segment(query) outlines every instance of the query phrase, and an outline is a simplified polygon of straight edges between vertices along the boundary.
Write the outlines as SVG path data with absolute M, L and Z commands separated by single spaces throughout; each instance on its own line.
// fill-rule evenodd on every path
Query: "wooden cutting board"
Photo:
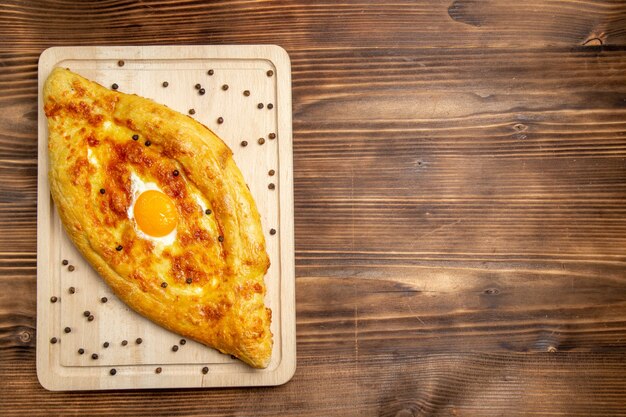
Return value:
M 291 78 L 289 57 L 282 48 L 269 45 L 248 46 L 55 47 L 44 51 L 39 60 L 38 229 L 37 300 L 37 370 L 40 383 L 49 390 L 72 390 L 277 385 L 289 381 L 295 370 L 295 318 L 291 103 Z M 42 108 L 42 85 L 55 66 L 65 67 L 107 87 L 116 84 L 119 91 L 141 95 L 196 119 L 217 133 L 230 147 L 257 204 L 262 220 L 271 266 L 265 278 L 267 286 L 266 302 L 273 312 L 274 349 L 269 367 L 263 370 L 254 369 L 235 359 L 170 332 L 141 317 L 116 298 L 104 282 L 76 250 L 63 229 L 51 199 L 48 183 L 47 124 Z

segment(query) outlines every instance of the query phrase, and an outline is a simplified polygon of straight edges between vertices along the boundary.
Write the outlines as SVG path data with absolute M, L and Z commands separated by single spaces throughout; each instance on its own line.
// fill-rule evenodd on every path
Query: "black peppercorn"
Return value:
M 69 264 L 69 261 L 65 259 L 62 261 L 62 265 L 66 266 L 67 265 Z
M 224 237 L 223 236 L 219 236 L 218 239 L 219 242 L 223 242 L 224 241 Z
M 100 194 L 105 194 L 106 190 L 103 188 L 102 188 L 99 190 Z
M 113 376 L 116 375 L 117 372 L 115 368 L 111 368 L 113 369 L 110 369 L 109 374 Z
M 187 278 L 186 281 L 187 284 L 191 284 L 193 281 L 193 279 L 191 278 Z
M 85 317 L 89 317 L 91 315 L 90 311 L 84 311 L 83 314 Z
M 195 89 L 199 90 L 201 88 L 201 84 L 197 83 L 195 86 Z
M 177 177 L 178 175 L 179 177 L 179 172 L 178 170 L 174 170 L 173 172 L 173 176 Z
M 174 345 L 172 348 L 173 353 L 174 352 L 177 352 L 179 348 L 179 347 L 178 345 Z
M 116 248 L 116 251 L 120 251 L 124 248 L 123 247 L 122 245 L 118 245 Z
M 69 265 L 68 267 L 68 271 L 73 272 L 75 269 L 76 268 L 72 265 Z
M 273 139 L 272 140 L 276 138 L 276 134 L 275 133 L 271 133 L 268 135 L 269 139 Z
M 181 339 L 179 343 L 181 345 L 185 345 L 186 343 L 186 339 Z
M 141 344 L 143 342 L 142 338 L 137 338 L 136 340 L 136 344 Z
M 166 282 L 162 282 L 161 285 L 162 288 L 166 288 L 168 284 Z
M 111 87 L 113 90 L 117 90 L 119 88 L 118 84 L 114 83 L 113 83 Z
M 199 95 L 204 95 L 206 91 L 204 90 L 206 89 L 202 88 L 198 91 Z
M 206 215 L 209 215 L 213 212 L 209 209 L 206 209 L 205 212 Z
M 93 321 L 95 318 L 93 315 L 91 315 L 87 318 L 89 322 Z
M 55 296 L 53 296 L 50 298 L 50 302 L 52 303 L 56 303 L 58 300 L 59 299 Z
M 107 297 L 103 297 L 99 300 L 103 303 L 105 303 L 109 300 L 108 299 Z
M 151 144 L 152 143 L 148 140 L 144 143 L 145 145 L 145 146 L 149 147 Z
M 207 367 L 203 367 L 202 372 L 203 374 L 207 374 L 209 372 L 209 368 Z
M 155 371 L 156 374 L 160 374 L 162 372 L 162 368 L 161 367 L 157 367 L 155 370 Z
M 218 124 L 222 124 L 224 121 L 223 117 L 218 117 L 217 122 Z
M 108 348 L 109 346 L 109 342 L 104 342 L 103 345 L 104 348 Z
M 139 138 L 139 135 L 135 134 L 132 136 L 133 141 L 134 139 L 136 142 Z
M 78 353 L 81 355 L 84 354 L 85 350 L 83 348 L 79 348 L 81 349 L 78 349 Z
M 99 354 L 93 353 L 91 356 L 91 357 L 93 360 L 97 360 L 99 356 L 97 355 Z
M 274 107 L 272 103 L 268 103 L 267 105 L 267 109 L 271 110 Z
M 128 341 L 127 340 L 123 340 L 121 343 L 122 346 L 126 346 L 128 343 Z
M 69 327 L 65 327 L 64 330 L 65 333 L 69 333 L 71 332 L 71 328 Z
M 214 75 L 214 71 L 215 70 L 211 69 L 209 70 L 208 70 L 207 74 L 211 76 Z
M 228 91 L 229 86 L 226 84 L 225 84 L 222 86 L 222 90 L 226 91 L 227 89 Z
M 274 73 L 273 70 L 268 70 L 266 73 L 267 76 L 269 77 L 273 76 Z
M 248 90 L 244 90 L 243 93 L 243 95 L 247 97 L 250 96 L 250 91 Z
M 166 88 L 170 85 L 169 84 L 167 81 L 164 81 L 162 84 L 163 87 Z
M 270 176 L 274 176 L 275 174 L 275 170 L 272 169 L 268 171 L 268 175 Z
M 276 234 L 276 230 L 272 228 L 269 233 L 271 234 L 269 235 L 274 235 Z
M 74 287 L 69 287 L 68 292 L 71 294 L 75 294 L 76 290 Z
M 50 339 L 50 343 L 52 344 L 56 344 L 58 341 L 59 340 L 55 337 L 53 337 Z
M 117 63 L 119 67 L 120 67 L 124 66 L 125 62 L 122 60 L 118 60 L 118 63 Z
M 241 142 L 241 146 L 244 147 L 246 147 L 248 144 L 248 142 L 244 140 L 244 141 Z
M 273 190 L 275 189 L 275 185 L 274 183 L 270 183 L 269 185 L 268 183 L 268 189 Z
M 263 109 L 264 106 L 263 103 L 258 103 L 257 107 L 260 109 Z
M 263 138 L 259 138 L 258 141 L 259 144 L 262 145 L 265 143 L 265 139 Z
M 195 110 L 196 109 L 191 108 L 193 109 L 189 109 L 189 111 L 188 111 L 190 115 L 194 115 L 196 113 Z

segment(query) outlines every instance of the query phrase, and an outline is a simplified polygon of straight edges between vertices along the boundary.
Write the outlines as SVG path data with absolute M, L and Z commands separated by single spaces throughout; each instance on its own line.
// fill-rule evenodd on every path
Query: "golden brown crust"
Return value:
M 111 91 L 68 70 L 55 68 L 44 85 L 44 108 L 48 120 L 51 193 L 65 228 L 75 245 L 121 299 L 135 310 L 163 327 L 239 358 L 254 367 L 264 368 L 268 365 L 272 350 L 271 311 L 264 306 L 265 285 L 263 279 L 269 265 L 258 211 L 229 148 L 209 129 L 192 119 L 145 98 Z M 139 236 L 127 214 L 131 200 L 131 175 L 157 184 L 174 202 L 180 215 L 175 243 L 162 247 Z M 204 212 L 205 207 L 211 210 L 210 216 Z

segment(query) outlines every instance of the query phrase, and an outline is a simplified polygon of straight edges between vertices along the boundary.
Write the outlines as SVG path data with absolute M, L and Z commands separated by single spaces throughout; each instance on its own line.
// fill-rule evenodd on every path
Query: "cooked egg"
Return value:
M 171 198 L 160 189 L 156 183 L 144 181 L 133 172 L 131 175 L 131 203 L 127 213 L 130 220 L 132 221 L 138 236 L 144 239 L 150 240 L 161 245 L 170 245 L 176 240 L 176 229 L 179 219 L 179 215 L 175 205 Z

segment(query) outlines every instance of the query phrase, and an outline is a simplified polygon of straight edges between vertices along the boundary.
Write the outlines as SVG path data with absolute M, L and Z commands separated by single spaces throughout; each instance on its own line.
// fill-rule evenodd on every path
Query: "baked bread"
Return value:
M 266 288 L 263 280 L 269 265 L 259 214 L 253 199 L 227 145 L 210 130 L 193 119 L 148 99 L 111 90 L 65 69 L 55 68 L 44 85 L 43 100 L 49 130 L 50 186 L 53 199 L 66 231 L 75 245 L 121 300 L 143 316 L 174 332 L 236 357 L 256 368 L 267 367 L 272 352 L 271 311 L 263 304 Z

